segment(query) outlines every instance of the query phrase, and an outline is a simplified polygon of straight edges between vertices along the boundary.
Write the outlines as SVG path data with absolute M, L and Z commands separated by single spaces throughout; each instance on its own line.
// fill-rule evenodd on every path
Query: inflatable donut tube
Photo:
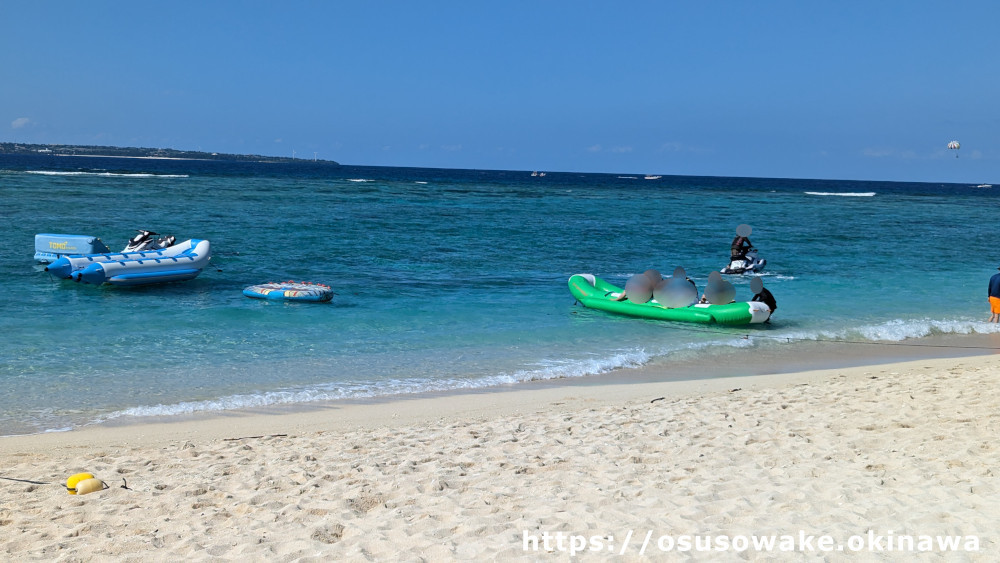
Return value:
M 288 282 L 274 282 L 249 286 L 242 291 L 246 297 L 274 300 L 321 302 L 331 301 L 333 295 L 332 288 L 328 285 L 316 283 L 287 281 Z

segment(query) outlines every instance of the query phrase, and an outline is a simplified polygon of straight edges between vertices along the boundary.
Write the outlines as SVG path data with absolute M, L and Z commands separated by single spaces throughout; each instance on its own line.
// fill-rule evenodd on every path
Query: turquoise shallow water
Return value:
M 489 386 L 541 379 L 592 377 L 619 368 L 653 364 L 667 368 L 677 359 L 711 362 L 716 355 L 732 349 L 794 351 L 800 340 L 833 339 L 895 342 L 928 335 L 995 332 L 987 323 L 986 282 L 1000 263 L 991 213 L 998 191 L 962 185 L 688 177 L 551 173 L 533 178 L 528 172 L 339 167 L 310 163 L 288 165 L 41 156 L 31 158 L 0 156 L 3 232 L 0 242 L 0 273 L 6 284 L 0 307 L 0 435 L 56 430 L 129 416 L 166 416 L 258 406 Z M 752 240 L 769 263 L 763 279 L 780 303 L 772 324 L 736 331 L 620 318 L 576 306 L 565 285 L 570 274 L 588 271 L 622 285 L 630 275 L 653 267 L 667 274 L 680 264 L 703 289 L 709 273 L 725 265 L 734 228 L 742 222 L 754 226 Z M 95 287 L 50 278 L 32 259 L 35 233 L 93 234 L 118 251 L 137 228 L 212 241 L 213 265 L 193 281 L 137 288 Z M 330 304 L 278 303 L 247 299 L 240 291 L 249 284 L 288 279 L 329 283 L 338 292 Z M 734 277 L 738 300 L 750 299 L 749 277 Z

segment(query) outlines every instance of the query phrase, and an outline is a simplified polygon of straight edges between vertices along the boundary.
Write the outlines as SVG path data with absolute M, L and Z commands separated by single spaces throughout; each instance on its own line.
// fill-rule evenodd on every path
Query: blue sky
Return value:
M 595 172 L 1000 183 L 1000 1 L 757 1 L 647 2 L 531 1 L 121 2 L 0 2 L 0 141 L 136 146 L 333 159 L 343 164 Z M 960 140 L 959 159 L 946 145 Z

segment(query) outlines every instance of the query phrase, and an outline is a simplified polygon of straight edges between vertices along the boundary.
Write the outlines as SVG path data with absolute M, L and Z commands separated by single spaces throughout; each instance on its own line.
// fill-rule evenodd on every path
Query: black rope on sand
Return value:
M 249 436 L 233 438 L 224 438 L 223 441 L 236 441 L 248 439 L 260 439 L 265 438 L 286 437 L 289 435 L 285 434 L 273 434 L 271 435 L 265 435 Z
M 44 485 L 52 484 L 50 483 L 30 480 L 6 477 L 0 477 L 0 479 L 31 484 Z

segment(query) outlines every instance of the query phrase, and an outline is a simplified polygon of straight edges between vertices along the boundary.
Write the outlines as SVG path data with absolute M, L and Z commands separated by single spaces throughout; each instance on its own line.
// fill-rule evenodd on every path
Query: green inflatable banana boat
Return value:
M 586 307 L 629 316 L 660 320 L 705 323 L 715 323 L 727 325 L 745 325 L 765 322 L 770 316 L 770 309 L 763 302 L 739 302 L 717 305 L 699 303 L 684 307 L 668 308 L 653 300 L 639 304 L 627 300 L 621 301 L 614 300 L 624 290 L 592 274 L 577 274 L 570 277 L 568 283 L 570 291 L 577 300 Z

